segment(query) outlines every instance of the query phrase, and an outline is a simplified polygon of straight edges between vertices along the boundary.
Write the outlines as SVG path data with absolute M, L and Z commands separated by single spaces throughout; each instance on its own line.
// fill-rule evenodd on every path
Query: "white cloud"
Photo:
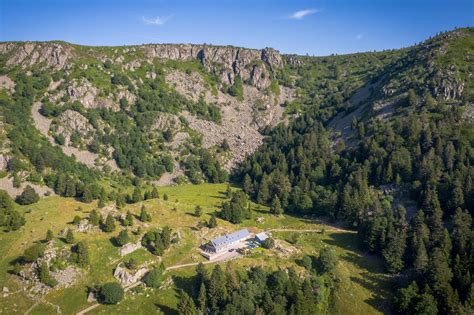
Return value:
M 142 16 L 142 21 L 147 25 L 154 25 L 158 26 L 163 25 L 173 16 L 169 15 L 171 16 L 161 16 L 163 17 L 158 16 L 155 18 L 150 19 L 143 17 Z
M 303 10 L 297 11 L 290 15 L 290 19 L 302 20 L 305 17 L 319 12 L 321 10 L 315 9 L 307 9 Z
M 364 38 L 365 35 L 362 33 L 358 34 L 355 36 L 356 41 L 357 40 L 360 40 Z

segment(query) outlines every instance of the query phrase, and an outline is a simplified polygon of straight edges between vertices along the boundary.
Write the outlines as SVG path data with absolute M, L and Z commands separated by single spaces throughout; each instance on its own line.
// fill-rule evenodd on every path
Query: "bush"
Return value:
M 101 303 L 108 304 L 116 304 L 122 300 L 124 296 L 124 291 L 120 284 L 119 284 L 115 282 L 110 282 L 112 283 L 107 283 L 102 286 L 100 290 L 100 299 Z
M 124 263 L 126 267 L 127 268 L 131 270 L 133 270 L 137 268 L 138 264 L 137 260 L 133 258 L 128 259 L 130 260 L 124 262 Z
M 261 244 L 263 248 L 270 249 L 274 247 L 275 246 L 275 242 L 273 238 L 268 237 L 268 238 L 264 240 Z
M 22 260 L 27 263 L 36 261 L 38 258 L 43 257 L 44 253 L 44 246 L 41 244 L 35 244 L 25 250 L 23 255 Z
M 337 256 L 335 252 L 331 248 L 327 247 L 326 247 L 321 250 L 319 257 L 319 262 L 320 268 L 322 272 L 332 272 L 335 268 L 337 264 Z
M 38 201 L 39 201 L 39 196 L 36 192 L 32 187 L 28 185 L 24 190 L 21 195 L 20 194 L 17 198 L 17 203 L 19 203 L 21 205 L 27 205 L 35 203 Z
M 146 274 L 144 278 L 144 282 L 148 287 L 157 288 L 161 285 L 161 282 L 162 268 L 158 269 L 154 269 L 150 271 Z
M 115 236 L 115 244 L 118 246 L 122 246 L 130 242 L 130 237 L 127 231 L 125 230 L 120 231 L 120 232 L 116 238 Z
M 102 229 L 105 232 L 110 232 L 114 231 L 116 227 L 115 224 L 115 220 L 113 216 L 109 213 L 106 219 L 105 224 L 103 224 Z
M 38 276 L 40 281 L 44 284 L 48 285 L 49 287 L 53 287 L 57 285 L 58 284 L 57 280 L 52 277 L 49 271 L 49 269 L 45 262 L 43 262 L 38 268 Z
M 71 260 L 79 265 L 79 266 L 84 267 L 89 263 L 89 255 L 88 248 L 87 244 L 83 241 L 81 241 L 71 248 L 72 253 L 71 254 Z

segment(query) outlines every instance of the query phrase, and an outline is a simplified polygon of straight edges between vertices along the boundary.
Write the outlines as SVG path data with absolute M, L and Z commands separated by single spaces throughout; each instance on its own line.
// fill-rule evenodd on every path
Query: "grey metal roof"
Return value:
M 230 234 L 228 234 L 214 239 L 210 242 L 216 247 L 219 247 L 225 244 L 231 243 L 245 238 L 249 236 L 250 232 L 246 229 L 243 229 Z
M 263 241 L 269 237 L 267 233 L 263 232 L 259 233 L 255 235 L 256 239 L 260 240 L 258 241 Z

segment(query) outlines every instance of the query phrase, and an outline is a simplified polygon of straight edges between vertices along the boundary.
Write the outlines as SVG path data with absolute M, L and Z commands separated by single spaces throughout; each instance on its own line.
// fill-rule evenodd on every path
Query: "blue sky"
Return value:
M 307 1 L 254 0 L 176 1 L 69 0 L 0 0 L 0 41 L 25 40 L 63 40 L 74 43 L 89 45 L 123 45 L 149 43 L 189 43 L 228 44 L 253 48 L 274 47 L 282 52 L 315 55 L 324 55 L 388 49 L 409 46 L 441 31 L 449 30 L 455 27 L 474 26 L 474 0 L 335 0 Z

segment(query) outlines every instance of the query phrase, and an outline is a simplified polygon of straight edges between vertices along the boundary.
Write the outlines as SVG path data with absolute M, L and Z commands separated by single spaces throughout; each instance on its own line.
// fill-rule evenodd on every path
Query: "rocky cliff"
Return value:
M 275 70 L 283 66 L 283 61 L 279 52 L 271 48 L 266 48 L 262 50 L 248 49 L 231 46 L 221 46 L 193 45 L 189 44 L 183 45 L 166 44 L 162 45 L 149 45 L 141 46 L 148 58 L 154 58 L 185 61 L 192 60 L 199 60 L 204 65 L 205 69 L 218 75 L 222 83 L 230 85 L 234 83 L 236 76 L 240 76 L 243 80 L 260 89 L 267 88 L 270 84 L 270 80 Z

